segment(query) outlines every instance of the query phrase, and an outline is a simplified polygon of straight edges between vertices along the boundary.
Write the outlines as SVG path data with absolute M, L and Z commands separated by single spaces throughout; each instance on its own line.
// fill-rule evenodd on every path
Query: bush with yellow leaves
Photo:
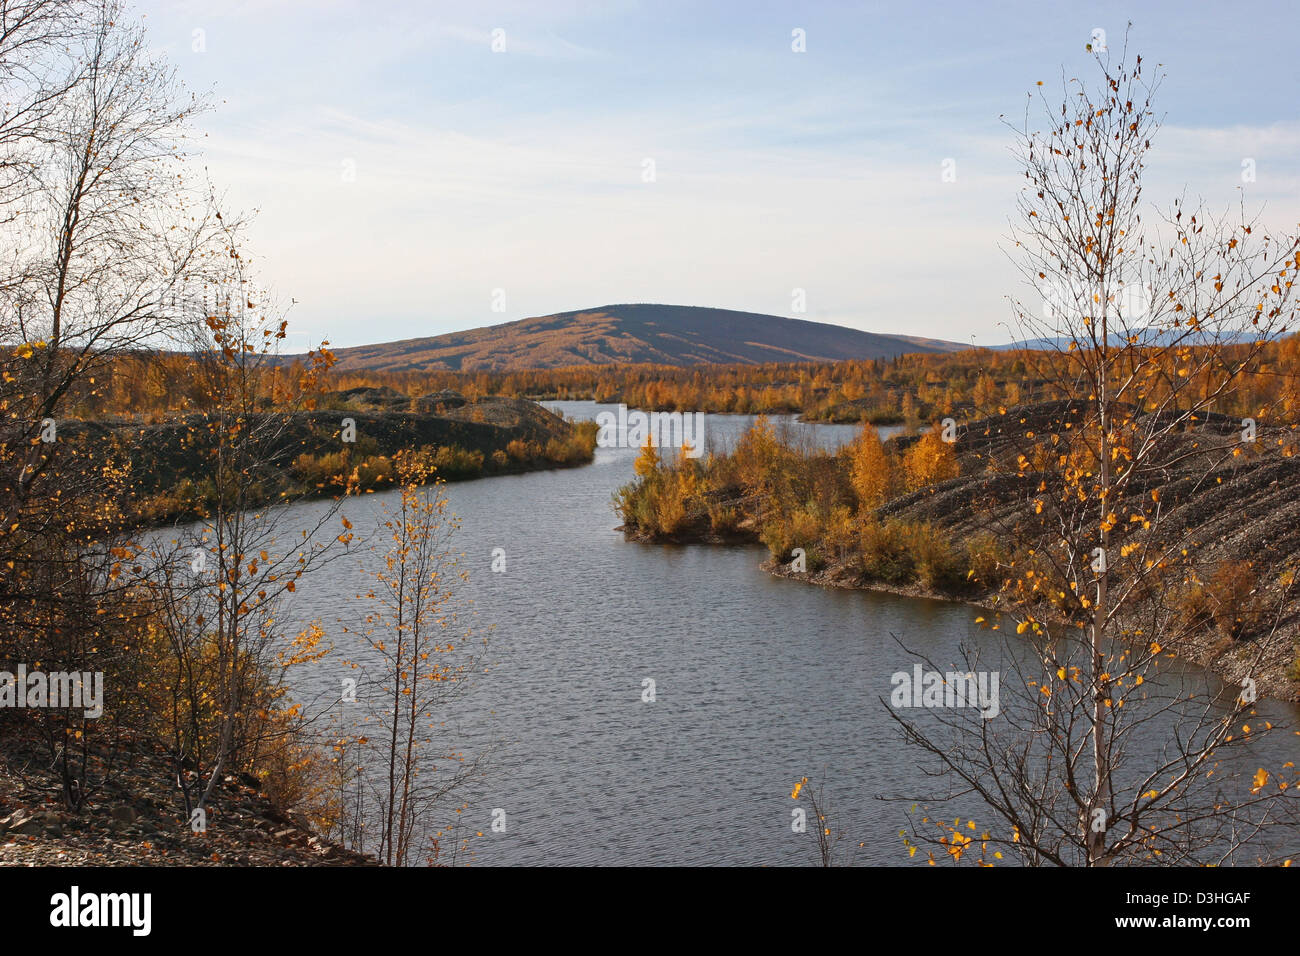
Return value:
M 905 454 L 903 463 L 908 489 L 914 491 L 956 477 L 961 473 L 952 443 L 944 442 L 938 429 L 932 429 L 924 434 Z

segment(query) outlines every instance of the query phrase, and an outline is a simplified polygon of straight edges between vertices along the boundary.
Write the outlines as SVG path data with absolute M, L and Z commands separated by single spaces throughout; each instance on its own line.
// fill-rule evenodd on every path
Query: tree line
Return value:
M 341 391 L 358 387 L 391 388 L 414 399 L 450 389 L 472 400 L 495 395 L 546 400 L 590 400 L 652 410 L 752 414 L 801 414 L 806 420 L 880 425 L 919 424 L 946 415 L 1066 397 L 1056 373 L 1041 367 L 1044 356 L 1026 357 L 1023 349 L 973 349 L 943 354 L 911 353 L 894 358 L 826 363 L 777 363 L 691 367 L 614 364 L 566 368 L 502 371 L 452 370 L 360 370 L 332 368 L 328 374 L 329 389 Z M 92 420 L 121 416 L 150 420 L 185 410 L 192 402 L 188 356 L 142 354 L 115 356 L 101 382 L 75 392 L 69 406 L 73 415 Z M 1279 330 L 1275 339 L 1262 343 L 1218 343 L 1194 339 L 1180 344 L 1193 352 L 1214 353 L 1240 366 L 1232 394 L 1221 399 L 1222 412 L 1279 421 L 1293 417 L 1300 404 L 1300 337 Z M 1210 367 L 1201 367 L 1188 395 L 1202 400 L 1214 391 L 1214 375 Z M 1153 347 L 1133 350 L 1147 353 L 1151 361 L 1170 363 L 1171 351 Z M 285 371 L 291 379 L 304 374 L 302 362 L 287 361 Z M 260 391 L 264 401 L 271 400 L 270 372 Z M 1176 364 L 1167 364 L 1165 377 L 1179 374 Z M 1153 390 L 1168 389 L 1168 383 L 1152 382 Z

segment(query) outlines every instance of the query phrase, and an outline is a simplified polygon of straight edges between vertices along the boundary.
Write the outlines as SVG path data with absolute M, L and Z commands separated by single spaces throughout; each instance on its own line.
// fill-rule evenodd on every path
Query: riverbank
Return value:
M 351 851 L 318 836 L 298 812 L 278 808 L 252 777 L 227 775 L 214 791 L 204 832 L 193 833 L 175 786 L 171 759 L 159 742 L 144 737 L 121 733 L 109 752 L 96 753 L 94 760 L 104 774 L 96 789 L 86 796 L 79 812 L 71 812 L 63 800 L 61 781 L 51 765 L 48 749 L 32 728 L 11 719 L 5 725 L 5 746 L 0 752 L 0 866 L 378 866 L 375 858 Z
M 1056 458 L 1044 449 L 1068 406 L 1029 406 L 965 426 L 951 443 L 932 433 L 858 442 L 834 452 L 790 444 L 767 425 L 757 426 L 728 454 L 697 460 L 663 462 L 647 452 L 638 463 L 638 481 L 621 489 L 616 502 L 627 532 L 645 541 L 692 543 L 743 540 L 768 547 L 768 573 L 824 586 L 944 600 L 1007 613 L 1012 626 L 1089 625 L 1093 576 L 1081 550 L 1060 553 L 1059 525 L 1085 529 L 1098 519 L 1071 496 L 1063 507 L 1046 493 Z M 1148 469 L 1131 482 L 1111 517 L 1112 587 L 1126 598 L 1111 623 L 1114 635 L 1139 645 L 1152 642 L 1238 686 L 1248 676 L 1261 694 L 1283 701 L 1300 701 L 1296 635 L 1300 617 L 1296 588 L 1300 571 L 1300 505 L 1290 492 L 1300 476 L 1288 429 L 1261 426 L 1256 444 L 1240 446 L 1240 422 L 1204 415 L 1198 427 L 1166 438 L 1169 467 Z
M 1262 659 L 1252 656 L 1257 648 L 1249 645 L 1226 644 L 1221 640 L 1204 632 L 1196 637 L 1180 641 L 1171 647 L 1171 656 L 1196 664 L 1233 686 L 1241 686 L 1242 679 L 1249 676 L 1255 683 L 1260 696 L 1291 703 L 1300 703 L 1300 689 L 1289 675 L 1294 660 L 1286 652 L 1284 643 L 1279 642 L 1273 654 Z M 995 601 L 955 595 L 917 584 L 903 586 L 864 581 L 847 568 L 829 568 L 814 572 L 799 572 L 770 560 L 761 564 L 760 568 L 773 576 L 827 588 L 868 591 L 961 604 L 997 615 L 1007 610 Z
M 144 528 L 205 518 L 219 495 L 211 472 L 219 455 L 249 458 L 246 492 L 251 505 L 332 497 L 385 490 L 396 485 L 395 456 L 402 452 L 423 455 L 436 478 L 449 482 L 585 465 L 593 461 L 597 430 L 594 423 L 571 423 L 528 400 L 493 397 L 472 401 L 450 391 L 413 400 L 390 390 L 353 389 L 326 395 L 328 409 L 255 415 L 234 425 L 254 436 L 249 449 L 222 448 L 232 424 L 202 414 L 186 415 L 146 423 L 129 420 L 73 421 L 61 425 L 59 439 L 77 449 L 70 460 L 86 474 L 110 465 L 127 473 L 131 495 L 123 510 L 123 526 Z
M 1171 656 L 1196 664 L 1228 683 L 1238 687 L 1247 675 L 1255 682 L 1259 696 L 1291 703 L 1300 703 L 1300 688 L 1290 674 L 1293 662 L 1284 642 L 1276 642 L 1273 654 L 1262 657 L 1254 656 L 1257 647 L 1249 643 L 1224 642 L 1207 631 L 1170 647 Z M 816 570 L 795 570 L 792 563 L 769 559 L 757 565 L 760 570 L 774 577 L 830 589 L 863 591 L 957 604 L 994 615 L 987 620 L 988 627 L 1001 626 L 996 616 L 1010 610 L 998 602 L 995 595 L 962 594 L 918 583 L 895 584 L 867 578 L 847 564 L 831 564 Z M 735 531 L 727 534 L 707 533 L 674 535 L 670 538 L 643 533 L 622 524 L 618 529 L 629 539 L 648 544 L 699 545 L 708 546 L 744 544 L 762 545 L 755 531 Z

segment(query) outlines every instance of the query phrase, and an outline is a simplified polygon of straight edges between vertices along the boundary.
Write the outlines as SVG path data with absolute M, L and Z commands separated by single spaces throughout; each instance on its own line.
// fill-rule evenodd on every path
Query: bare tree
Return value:
M 183 176 L 187 119 L 203 102 L 184 94 L 171 71 L 146 54 L 140 29 L 111 1 L 0 2 L 0 288 L 0 621 L 0 656 L 77 668 L 110 663 L 106 652 L 143 613 L 122 566 L 132 554 L 114 536 L 120 529 L 128 476 L 107 449 L 67 426 L 65 409 L 76 389 L 96 388 L 96 375 L 117 354 L 149 342 L 186 320 L 169 306 L 178 289 L 208 267 L 216 221 L 196 204 Z M 77 740 L 84 767 L 91 725 L 75 726 L 54 714 L 45 716 L 46 735 L 63 770 L 66 800 L 75 809 L 85 797 L 85 773 L 73 771 L 68 752 Z M 110 660 L 127 686 L 134 686 L 128 656 Z
M 241 245 L 243 219 L 226 214 L 207 179 L 193 172 L 188 122 L 208 104 L 183 88 L 172 68 L 149 53 L 142 28 L 116 0 L 0 1 L 0 386 L 0 659 L 45 660 L 80 668 L 89 657 L 112 666 L 116 701 L 125 700 L 139 679 L 139 654 L 105 660 L 105 648 L 129 647 L 131 629 L 159 627 L 173 652 L 164 671 L 172 705 L 160 723 L 171 730 L 185 811 L 203 810 L 225 772 L 245 769 L 270 746 L 294 746 L 284 726 L 300 712 L 285 702 L 284 666 L 319 653 L 320 628 L 286 636 L 277 610 L 305 572 L 345 549 L 351 533 L 334 533 L 340 502 L 325 506 L 312 527 L 288 527 L 285 503 L 267 493 L 313 430 L 301 417 L 331 356 L 324 348 L 312 354 L 304 371 L 282 368 L 275 354 L 287 324 L 270 300 L 255 292 Z M 204 463 L 212 493 L 206 522 L 178 530 L 174 545 L 150 547 L 125 539 L 133 498 L 129 462 L 113 458 L 114 441 L 98 441 L 93 428 L 62 420 L 73 400 L 104 389 L 123 354 L 153 355 L 168 347 L 180 354 L 197 415 L 173 430 L 178 444 Z M 45 726 L 74 808 L 85 797 L 84 772 L 73 773 L 70 739 L 80 741 L 83 766 L 89 730 L 50 715 Z
M 41 161 L 36 151 L 53 140 L 55 125 L 53 118 L 64 98 L 76 87 L 81 78 L 73 49 L 84 40 L 95 11 L 93 3 L 76 0 L 0 0 L 0 223 L 8 223 L 19 214 L 21 201 L 31 193 L 30 175 Z
M 15 251 L 5 280 L 0 283 L 0 337 L 19 346 L 12 359 L 16 368 L 4 381 L 4 399 L 10 414 L 1 437 L 6 450 L 16 451 L 4 503 L 5 526 L 49 465 L 55 443 L 33 441 L 45 421 L 56 420 L 73 384 L 92 376 L 122 350 L 163 344 L 163 336 L 194 318 L 176 306 L 186 287 L 202 282 L 220 246 L 220 231 L 204 190 L 191 187 L 185 173 L 187 118 L 206 107 L 202 99 L 186 94 L 168 66 L 147 56 L 141 29 L 127 20 L 118 4 L 106 0 L 93 6 L 94 17 L 81 35 L 74 61 L 74 77 L 57 101 L 41 100 L 47 107 L 41 130 L 24 129 L 17 146 L 25 177 L 19 202 L 5 228 L 6 244 Z

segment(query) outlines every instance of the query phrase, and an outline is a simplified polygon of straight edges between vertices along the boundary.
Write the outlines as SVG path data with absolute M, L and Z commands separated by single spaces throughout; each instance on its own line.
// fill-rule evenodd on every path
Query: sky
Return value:
M 416 3 L 346 0 L 142 0 L 150 45 L 172 63 L 190 88 L 210 91 L 217 108 L 200 118 L 202 163 L 232 209 L 256 212 L 248 247 L 260 279 L 289 310 L 291 351 L 326 339 L 338 347 L 433 335 L 557 312 L 631 301 L 710 306 L 805 318 L 881 333 L 918 335 L 991 346 L 1009 341 L 1010 296 L 1027 294 L 1005 240 L 1021 179 L 1006 122 L 1021 123 L 1035 82 L 1099 75 L 1086 43 L 1102 28 L 1112 55 L 1125 41 L 1164 77 L 1156 106 L 1164 119 L 1147 171 L 1144 197 L 1162 207 L 1183 192 L 1220 211 L 1243 200 L 1273 229 L 1294 229 L 1300 218 L 1300 125 L 1296 105 L 1295 8 L 1284 4 L 992 2 L 906 3 L 533 0 Z M 1254 182 L 1242 182 L 1246 159 L 1254 160 Z

